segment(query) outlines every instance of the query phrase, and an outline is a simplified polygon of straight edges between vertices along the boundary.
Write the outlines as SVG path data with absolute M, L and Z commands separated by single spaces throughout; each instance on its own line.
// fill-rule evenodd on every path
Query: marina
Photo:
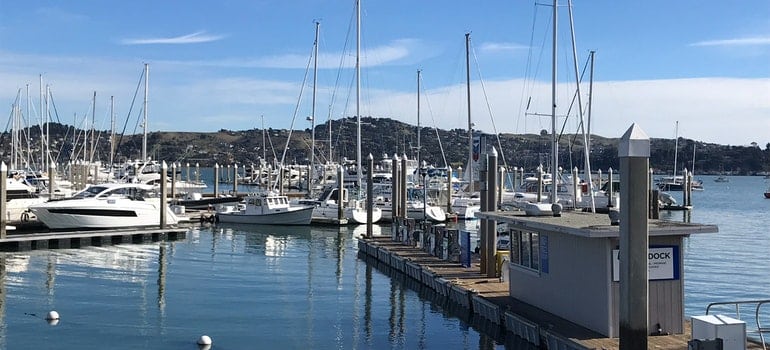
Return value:
M 650 137 L 635 120 L 620 139 L 601 137 L 592 130 L 595 52 L 591 49 L 582 70 L 571 3 L 535 4 L 529 46 L 502 37 L 493 17 L 462 14 L 466 18 L 485 18 L 479 47 L 471 44 L 471 31 L 465 31 L 465 85 L 449 82 L 442 52 L 453 46 L 404 32 L 385 46 L 362 45 L 362 31 L 372 19 L 392 12 L 354 0 L 343 50 L 321 39 L 321 21 L 313 20 L 316 32 L 302 83 L 276 84 L 279 75 L 264 74 L 279 66 L 285 71 L 301 71 L 301 56 L 239 57 L 250 49 L 242 44 L 239 52 L 198 50 L 221 53 L 218 64 L 194 52 L 134 50 L 137 45 L 220 43 L 225 48 L 243 33 L 233 26 L 232 35 L 203 31 L 174 38 L 121 39 L 142 57 L 177 57 L 152 63 L 163 88 L 154 90 L 150 106 L 150 60 L 143 58 L 142 70 L 121 131 L 117 129 L 114 95 L 109 100 L 110 132 L 97 130 L 97 90 L 81 123 L 77 112 L 72 126 L 61 123 L 50 85 L 39 75 L 39 103 L 34 107 L 29 82 L 16 88 L 0 170 L 0 349 L 51 348 L 101 349 L 107 346 L 145 349 L 557 349 L 765 350 L 770 335 L 767 181 L 748 175 L 767 174 L 770 144 L 763 151 L 753 139 L 750 146 L 727 147 L 679 137 L 679 119 L 691 116 L 672 112 L 674 99 L 652 100 L 643 86 L 600 85 L 597 127 L 617 133 L 616 121 L 637 118 L 658 131 L 663 123 L 676 123 L 676 136 L 671 140 Z M 507 61 L 529 50 L 526 62 L 514 60 L 526 73 L 512 84 L 497 62 L 489 96 L 479 65 L 498 54 Z M 179 97 L 205 89 L 225 107 L 216 113 L 184 110 L 198 102 Z M 416 111 L 410 93 L 393 93 L 410 84 L 404 82 L 403 63 L 418 63 Z M 254 107 L 280 104 L 268 113 L 281 119 L 254 129 Z M 273 38 L 294 47 L 278 32 L 278 24 L 264 18 L 257 21 L 274 33 L 260 37 L 268 49 Z M 177 81 L 178 92 L 169 92 L 168 78 L 195 62 L 199 72 Z M 701 58 L 716 43 L 696 36 L 686 37 Z M 216 133 L 150 131 L 149 127 L 219 129 Z M 332 70 L 331 57 L 341 54 L 335 83 L 317 81 Z M 645 98 L 644 109 L 616 95 L 630 89 L 634 100 Z M 379 41 L 391 34 L 382 23 L 371 21 Z M 508 93 L 521 84 L 522 92 L 517 112 Z M 369 83 L 384 77 L 398 79 L 398 87 Z M 505 86 L 506 97 L 494 107 L 490 100 Z M 618 69 L 600 60 L 599 76 Z M 215 71 L 229 69 L 231 79 L 217 80 Z M 699 106 L 697 101 L 676 96 L 679 105 Z M 654 91 L 683 93 L 698 90 L 679 87 Z M 433 127 L 421 123 L 421 112 L 429 112 Z M 497 128 L 494 113 L 514 131 Z M 212 77 L 208 84 L 195 87 L 196 77 Z M 623 117 L 608 118 L 600 112 L 622 111 Z M 336 19 L 328 31 L 341 38 Z M 686 80 L 690 72 L 660 80 Z M 643 67 L 633 79 L 650 79 Z M 417 128 L 402 120 L 416 114 Z M 251 123 L 248 130 L 232 129 L 242 122 Z M 700 129 L 709 122 L 682 124 Z M 167 123 L 185 113 L 183 122 Z

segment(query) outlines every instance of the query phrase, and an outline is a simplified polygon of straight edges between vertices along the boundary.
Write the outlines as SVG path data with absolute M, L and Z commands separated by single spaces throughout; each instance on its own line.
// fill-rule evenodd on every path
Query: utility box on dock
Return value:
M 705 315 L 703 316 L 693 316 L 691 320 L 692 332 L 691 339 L 722 339 L 723 346 L 722 349 L 727 350 L 746 350 L 746 322 L 723 315 Z

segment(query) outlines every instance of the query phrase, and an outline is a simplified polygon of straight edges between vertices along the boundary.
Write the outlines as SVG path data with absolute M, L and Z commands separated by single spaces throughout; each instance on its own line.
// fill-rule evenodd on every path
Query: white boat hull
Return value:
M 408 208 L 407 213 L 407 217 L 413 219 L 422 221 L 420 220 L 426 219 L 433 222 L 444 222 L 447 220 L 445 211 L 439 207 L 435 206 L 428 206 L 424 212 L 422 207 L 412 207 Z M 391 207 L 387 206 L 381 206 L 382 214 L 382 220 L 393 222 Z
M 313 218 L 324 223 L 338 218 L 338 206 L 335 204 L 321 204 L 314 209 Z M 367 210 L 363 208 L 353 207 L 343 208 L 343 217 L 351 224 L 367 224 Z M 375 207 L 372 212 L 372 223 L 376 223 L 380 221 L 382 217 L 382 209 Z
M 308 207 L 298 207 L 287 210 L 270 213 L 248 213 L 244 211 L 231 208 L 222 212 L 218 212 L 216 217 L 219 222 L 226 223 L 283 225 L 308 225 L 311 223 L 314 207 L 306 206 Z
M 84 199 L 51 201 L 31 206 L 30 210 L 35 214 L 38 220 L 53 230 L 80 229 L 104 229 L 126 227 L 160 226 L 160 201 L 140 201 L 121 198 L 95 198 L 93 199 Z M 166 215 L 166 224 L 173 225 L 178 223 L 178 217 L 165 205 Z

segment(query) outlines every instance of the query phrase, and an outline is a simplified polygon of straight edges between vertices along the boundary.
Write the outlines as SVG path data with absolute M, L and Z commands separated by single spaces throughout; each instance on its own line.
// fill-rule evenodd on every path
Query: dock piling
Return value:
M 368 156 L 367 179 L 367 190 L 366 205 L 367 215 L 366 234 L 367 238 L 372 238 L 373 224 L 373 183 L 374 161 L 371 152 Z
M 487 191 L 487 211 L 496 211 L 497 197 L 497 193 L 496 189 L 498 184 L 497 172 L 498 162 L 497 158 L 498 154 L 494 146 L 487 156 L 487 176 L 486 181 Z M 496 252 L 497 230 L 497 226 L 496 221 L 485 219 L 486 223 L 486 245 L 487 249 L 486 260 L 486 276 L 490 278 L 497 277 L 496 260 L 497 256 Z
M 167 196 L 166 193 L 167 189 L 165 184 L 165 180 L 167 176 L 167 165 L 165 161 L 163 161 L 161 167 L 161 176 L 162 182 L 160 188 L 160 201 L 159 205 L 160 211 L 160 229 L 164 229 L 166 225 L 166 209 L 167 205 L 166 200 Z
M 214 185 L 213 189 L 215 198 L 218 197 L 219 193 L 219 167 L 218 163 L 215 163 L 214 168 Z
M 0 163 L 0 239 L 6 239 L 6 225 L 8 220 L 7 215 L 7 173 L 8 169 L 6 164 L 4 161 Z
M 621 350 L 643 350 L 648 348 L 648 263 L 649 231 L 646 204 L 648 200 L 647 182 L 649 168 L 650 142 L 649 138 L 641 128 L 634 123 L 621 138 L 618 151 L 622 176 L 621 183 L 624 192 L 621 198 L 620 213 L 620 230 L 619 265 L 620 269 L 619 294 L 619 324 L 620 328 L 619 344 Z

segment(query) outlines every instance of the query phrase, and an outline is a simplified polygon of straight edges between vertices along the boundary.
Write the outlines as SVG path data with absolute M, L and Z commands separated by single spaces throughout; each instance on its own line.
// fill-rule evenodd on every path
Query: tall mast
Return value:
M 421 164 L 420 152 L 421 150 L 421 135 L 420 112 L 420 90 L 421 70 L 418 69 L 417 72 L 417 150 L 416 155 L 417 165 Z
M 590 52 L 590 71 L 588 103 L 588 109 L 587 113 L 588 117 L 587 127 L 588 139 L 587 147 L 590 152 L 591 136 L 591 123 L 592 101 L 593 79 L 594 70 L 595 52 L 596 51 L 592 50 Z
M 678 162 L 677 158 L 678 152 L 678 121 L 676 121 L 675 128 L 675 151 L 674 158 L 673 177 L 672 181 L 675 181 L 676 177 Z
M 470 43 L 470 33 L 465 33 L 466 55 L 466 78 L 467 100 L 468 131 L 468 138 L 469 154 L 467 171 L 469 175 L 468 178 L 469 183 L 468 188 L 468 193 L 472 193 L 474 190 L 473 180 L 474 182 L 473 151 L 473 124 L 471 120 L 471 99 L 470 76 L 470 57 L 469 53 L 470 49 L 469 47 Z
M 89 162 L 93 162 L 93 160 L 95 152 L 95 146 L 94 139 L 95 129 L 96 101 L 96 97 L 97 93 L 95 90 L 93 94 L 92 109 L 92 117 L 90 135 L 90 153 L 88 153 L 89 157 Z
M 45 123 L 44 108 L 44 97 L 43 82 L 42 73 L 39 76 L 39 98 L 40 98 L 39 102 L 40 124 L 40 156 L 41 168 L 43 168 L 45 164 L 44 163 L 46 158 L 45 155 L 45 137 L 43 128 Z
M 29 124 L 30 128 L 27 129 L 26 137 L 28 141 L 27 142 L 27 150 L 25 162 L 25 167 L 29 167 L 29 158 L 32 155 L 31 150 L 31 142 L 29 141 L 30 137 L 29 131 L 32 125 L 32 117 L 30 112 L 31 108 L 31 103 L 30 88 L 29 84 L 26 84 L 26 95 L 27 99 L 26 106 L 27 118 L 29 118 Z
M 568 0 L 569 19 L 572 45 L 572 53 L 576 86 L 576 92 L 579 106 L 578 110 L 584 145 L 584 168 L 587 179 L 589 189 L 591 202 L 591 209 L 593 213 L 595 210 L 595 205 L 591 177 L 590 153 L 588 139 L 585 126 L 584 119 L 582 99 L 582 95 L 580 91 L 580 78 L 578 70 L 578 63 L 574 25 L 572 10 L 572 0 Z M 573 182 L 577 182 L 577 177 L 573 178 Z
M 149 79 L 149 65 L 145 62 L 145 91 L 144 95 L 143 118 L 143 131 L 142 154 L 142 162 L 147 161 L 147 141 L 148 119 L 148 105 L 149 85 L 148 87 Z
M 115 125 L 114 102 L 114 96 L 110 96 L 110 112 L 111 124 L 110 143 L 110 153 L 109 164 L 111 170 L 114 163 L 115 141 Z
M 264 119 L 264 115 L 261 115 L 261 119 L 262 137 L 262 141 L 263 157 L 262 157 L 264 162 L 267 163 L 266 154 L 266 141 L 265 134 Z
M 361 127 L 360 104 L 360 53 L 361 29 L 360 0 L 356 0 L 356 20 L 357 24 L 356 47 L 356 113 L 357 135 L 357 162 L 356 166 L 357 178 L 357 187 L 360 191 L 362 183 L 362 167 L 361 144 Z
M 44 162 L 43 167 L 40 172 L 47 171 L 50 162 L 49 153 L 49 139 L 50 131 L 49 127 L 50 109 L 49 99 L 50 95 L 50 86 L 46 84 L 45 105 L 45 139 Z
M 310 118 L 311 120 L 311 148 L 310 165 L 308 171 L 308 196 L 311 196 L 314 165 L 315 143 L 315 117 L 317 77 L 318 57 L 318 50 L 319 36 L 320 22 L 316 21 L 314 47 L 314 64 L 313 87 L 311 114 Z
M 556 133 L 556 114 L 557 98 L 556 93 L 557 75 L 557 71 L 556 67 L 557 63 L 557 16 L 558 0 L 554 0 L 553 11 L 553 37 L 552 60 L 552 114 L 551 118 L 552 124 L 552 167 L 551 203 L 557 203 L 558 201 L 557 193 L 558 181 L 558 143 Z

